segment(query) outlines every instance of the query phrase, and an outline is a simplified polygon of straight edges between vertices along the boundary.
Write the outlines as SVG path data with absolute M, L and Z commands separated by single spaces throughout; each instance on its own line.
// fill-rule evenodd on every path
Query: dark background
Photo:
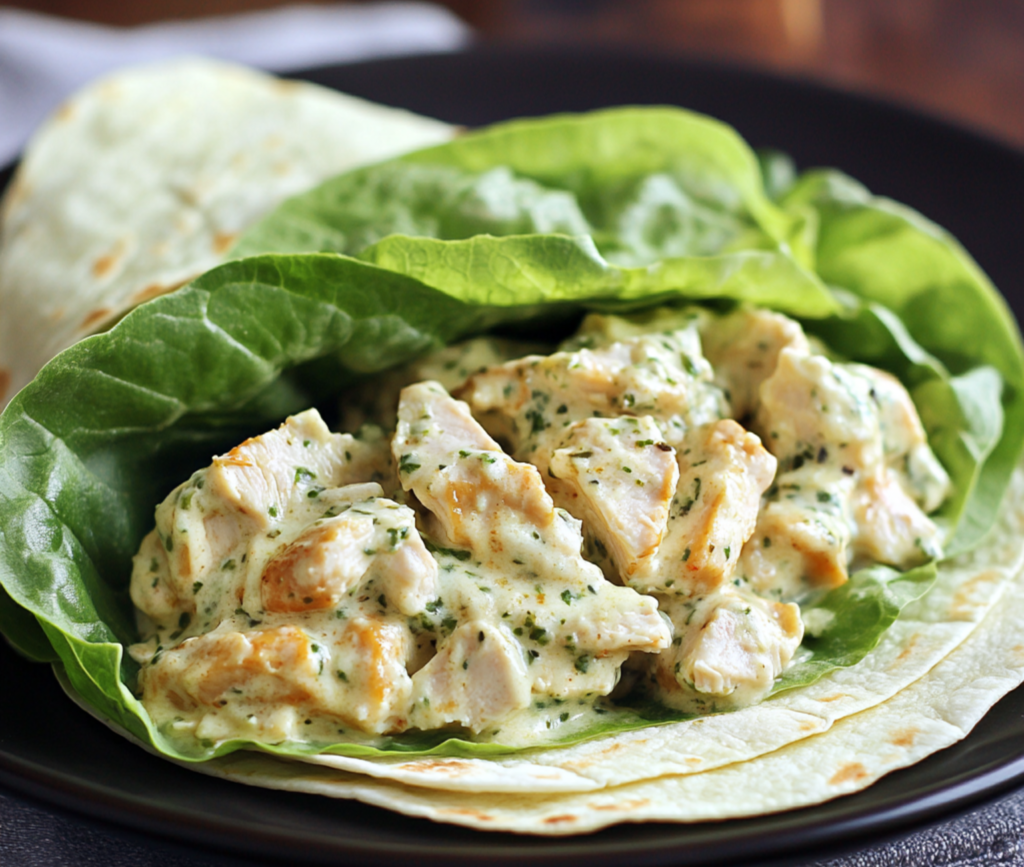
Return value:
M 1024 146 L 1024 3 L 1019 0 L 439 0 L 474 27 L 483 39 L 528 45 L 560 44 L 644 47 L 682 56 L 722 59 L 803 76 L 908 103 L 974 127 L 1019 146 Z M 278 0 L 15 0 L 9 5 L 109 24 L 130 25 L 175 18 L 200 17 L 279 5 Z

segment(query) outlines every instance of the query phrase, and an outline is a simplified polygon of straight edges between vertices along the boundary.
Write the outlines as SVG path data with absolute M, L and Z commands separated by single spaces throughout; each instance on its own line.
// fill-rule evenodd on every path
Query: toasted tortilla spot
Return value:
M 401 769 L 415 773 L 434 774 L 451 777 L 463 775 L 473 769 L 468 762 L 455 759 L 442 759 L 440 760 L 422 760 L 401 765 Z
M 57 108 L 54 114 L 54 118 L 60 122 L 68 122 L 75 114 L 75 107 L 70 101 L 66 101 Z
M 821 703 L 827 703 L 839 700 L 848 696 L 842 693 L 836 693 L 836 694 L 818 699 Z
M 437 812 L 441 814 L 459 815 L 472 817 L 482 821 L 494 821 L 494 817 L 480 810 L 469 808 L 441 808 Z
M 216 254 L 223 254 L 228 250 L 238 236 L 238 232 L 218 232 L 214 234 L 213 243 L 213 249 Z
M 894 745 L 900 747 L 907 747 L 912 746 L 920 729 L 916 727 L 910 727 L 896 731 L 890 741 Z
M 858 781 L 869 775 L 868 772 L 860 762 L 854 762 L 843 765 L 829 781 L 829 785 L 840 785 L 844 783 Z
M 130 300 L 131 304 L 136 305 L 140 304 L 178 288 L 181 284 L 174 286 L 167 286 L 157 283 L 152 283 L 132 295 Z
M 47 317 L 50 322 L 59 322 L 64 316 L 66 311 L 63 306 L 59 306 L 52 311 Z
M 987 570 L 967 581 L 957 590 L 950 607 L 950 615 L 955 618 L 966 615 L 972 610 L 979 607 L 979 603 L 972 598 L 977 590 L 983 585 L 997 582 L 1001 580 L 1001 574 L 996 570 Z
M 920 634 L 914 634 L 911 638 L 907 645 L 895 660 L 896 663 L 902 662 L 912 654 L 920 639 Z
M 809 720 L 805 720 L 801 722 L 799 727 L 801 731 L 813 731 L 819 728 L 818 724 Z
M 570 822 L 577 822 L 577 816 L 570 814 L 563 814 L 560 815 L 549 817 L 543 820 L 545 824 L 556 824 Z
M 650 799 L 633 799 L 612 804 L 603 804 L 593 803 L 586 805 L 590 808 L 596 811 L 620 811 L 625 812 L 642 808 L 650 803 Z
M 111 273 L 119 263 L 124 252 L 124 242 L 118 241 L 111 250 L 110 252 L 97 258 L 93 264 L 92 269 L 92 273 L 95 278 L 101 279 Z
M 0 367 L 0 402 L 2 402 L 6 397 L 11 381 L 11 374 L 9 370 Z
M 86 331 L 92 329 L 113 315 L 113 311 L 108 308 L 98 308 L 91 312 L 85 317 L 80 326 L 80 330 Z

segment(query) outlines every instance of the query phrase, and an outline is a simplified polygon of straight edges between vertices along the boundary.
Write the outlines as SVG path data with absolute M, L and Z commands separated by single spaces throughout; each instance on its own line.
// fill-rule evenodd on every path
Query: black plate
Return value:
M 864 792 L 811 808 L 755 819 L 693 825 L 651 824 L 613 828 L 588 836 L 555 840 L 481 833 L 403 817 L 355 803 L 255 789 L 194 774 L 137 750 L 71 705 L 46 669 L 25 663 L 0 643 L 5 701 L 0 718 L 0 784 L 49 803 L 126 827 L 223 851 L 307 863 L 413 862 L 427 864 L 515 863 L 574 865 L 717 864 L 814 855 L 908 831 L 1024 783 L 1024 688 L 1009 695 L 992 710 L 966 740 L 910 768 L 888 776 Z M 302 78 L 469 126 L 516 116 L 630 103 L 671 103 L 705 111 L 731 123 L 754 145 L 788 150 L 801 166 L 835 165 L 865 182 L 873 190 L 908 203 L 953 231 L 1001 288 L 1020 318 L 1024 296 L 1024 248 L 1019 239 L 1020 204 L 1024 201 L 1024 154 L 951 125 L 879 102 L 805 82 L 667 57 L 487 48 L 463 54 L 382 61 L 315 70 Z

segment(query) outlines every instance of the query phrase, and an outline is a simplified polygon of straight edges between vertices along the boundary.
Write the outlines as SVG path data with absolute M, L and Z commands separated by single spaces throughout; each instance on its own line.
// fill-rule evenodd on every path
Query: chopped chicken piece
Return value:
M 766 310 L 743 307 L 728 315 L 717 318 L 707 318 L 702 325 L 701 333 L 705 354 L 715 370 L 715 381 L 725 388 L 736 418 L 742 419 L 756 411 L 759 406 L 759 387 L 775 370 L 779 354 L 783 349 L 792 348 L 803 353 L 811 351 L 808 342 L 799 324 L 786 316 Z
M 854 481 L 847 476 L 830 474 L 809 467 L 786 474 L 777 480 L 759 515 L 755 532 L 743 549 L 738 571 L 760 594 L 788 600 L 805 598 L 810 591 L 831 589 L 847 582 L 851 540 L 851 521 L 848 504 Z
M 281 517 L 294 499 L 305 496 L 310 489 L 336 487 L 358 482 L 370 481 L 387 473 L 386 443 L 367 444 L 348 434 L 331 434 L 316 410 L 309 410 L 287 420 L 279 429 L 248 440 L 224 455 L 216 458 L 206 474 L 206 484 L 212 496 L 250 518 L 261 530 L 269 527 L 275 517 Z
M 731 578 L 744 544 L 754 530 L 762 493 L 771 484 L 776 463 L 757 437 L 732 420 L 723 420 L 692 431 L 678 455 L 681 469 L 678 486 L 671 507 L 666 535 L 656 554 L 627 579 L 629 585 L 643 592 L 670 592 L 684 596 L 708 593 Z
M 853 499 L 853 511 L 858 533 L 854 541 L 855 553 L 868 560 L 906 568 L 936 557 L 940 554 L 937 529 L 908 495 L 892 473 L 880 470 L 859 484 Z
M 520 709 L 528 707 L 530 703 L 532 678 L 524 661 L 522 648 L 506 630 L 475 619 L 464 623 L 455 630 L 438 654 L 413 677 L 412 719 L 418 727 L 426 729 L 459 723 L 476 732 Z
M 541 574 L 555 557 L 563 559 L 572 572 L 559 576 L 585 585 L 591 573 L 579 555 L 580 541 L 578 529 L 559 517 L 536 467 L 509 459 L 472 417 L 465 403 L 451 399 L 437 383 L 422 383 L 403 390 L 399 411 L 399 423 L 392 446 L 403 483 L 434 515 L 443 538 L 448 544 L 478 552 L 478 556 L 520 559 Z
M 767 446 L 780 461 L 780 472 L 796 469 L 805 461 L 817 461 L 823 447 L 829 460 L 859 470 L 872 468 L 882 460 L 882 445 L 877 413 L 869 395 L 870 387 L 864 378 L 851 373 L 842 365 L 833 364 L 823 356 L 801 353 L 793 349 L 784 349 L 779 355 L 775 372 L 761 385 L 758 423 Z
M 244 696 L 247 703 L 281 703 L 297 706 L 310 701 L 317 691 L 319 660 L 311 650 L 311 640 L 301 629 L 291 626 L 243 633 L 232 631 L 215 632 L 189 639 L 177 647 L 164 651 L 146 672 L 143 681 L 144 695 L 151 700 L 153 691 L 166 690 L 166 698 L 181 711 L 191 710 L 200 705 L 212 708 L 229 703 L 231 695 Z
M 370 498 L 350 507 L 341 515 L 319 520 L 268 562 L 262 574 L 262 599 L 265 610 L 276 613 L 291 613 L 335 608 L 344 596 L 360 584 L 368 574 L 380 573 L 380 586 L 394 605 L 405 615 L 416 615 L 437 595 L 437 565 L 426 549 L 415 527 L 415 516 L 411 509 L 384 498 Z
M 765 696 L 791 659 L 803 636 L 803 626 L 797 605 L 773 602 L 726 588 L 709 596 L 690 600 L 667 599 L 664 606 L 683 640 L 670 650 L 654 657 L 657 695 L 669 705 L 703 711 L 750 704 Z
M 305 631 L 291 625 L 244 632 L 221 629 L 188 640 L 160 654 L 141 674 L 144 701 L 151 707 L 168 709 L 162 716 L 191 717 L 196 720 L 196 731 L 215 737 L 218 730 L 263 728 L 263 736 L 281 738 L 301 736 L 302 719 L 311 714 L 326 714 L 362 730 L 377 733 L 405 726 L 412 683 L 404 667 L 409 653 L 408 633 L 402 624 L 359 618 L 348 623 L 338 644 L 333 648 L 313 640 Z M 287 713 L 266 713 L 272 708 L 285 709 Z
M 910 395 L 898 380 L 886 372 L 864 365 L 849 365 L 849 369 L 870 383 L 869 395 L 877 407 L 886 464 L 897 472 L 899 482 L 925 513 L 935 510 L 947 498 L 950 488 L 949 476 L 937 460 L 928 444 L 926 435 Z
M 662 441 L 660 431 L 650 417 L 588 420 L 573 423 L 558 449 L 550 456 L 548 487 L 554 502 L 582 521 L 588 532 L 607 550 L 623 579 L 627 579 L 656 552 L 664 533 L 679 474 L 674 449 Z
M 412 652 L 409 630 L 404 623 L 373 617 L 356 617 L 349 621 L 333 649 L 334 655 L 330 663 L 333 674 L 333 682 L 339 691 L 330 710 L 355 727 L 368 732 L 378 733 L 400 731 L 407 726 L 413 685 L 406 668 Z
M 130 594 L 134 605 L 151 620 L 156 622 L 177 620 L 182 613 L 192 613 L 196 610 L 194 598 L 191 594 L 186 599 L 182 599 L 172 578 L 167 558 L 167 551 L 158 531 L 154 529 L 144 537 L 138 552 L 134 557 Z

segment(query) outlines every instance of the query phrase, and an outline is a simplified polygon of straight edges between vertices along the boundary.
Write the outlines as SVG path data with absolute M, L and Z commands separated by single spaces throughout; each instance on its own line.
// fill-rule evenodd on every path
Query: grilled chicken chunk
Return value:
M 702 322 L 701 335 L 704 351 L 715 372 L 715 381 L 724 388 L 732 406 L 734 417 L 742 419 L 758 410 L 760 386 L 775 370 L 779 354 L 783 349 L 792 348 L 803 353 L 810 353 L 810 347 L 799 323 L 783 315 L 766 310 L 743 307 L 733 313 L 719 318 L 709 317 Z
M 658 696 L 669 705 L 699 711 L 718 710 L 751 704 L 764 697 L 790 661 L 803 636 L 803 627 L 797 605 L 772 602 L 728 586 L 707 596 L 685 599 L 666 597 L 663 604 L 681 638 L 678 644 L 655 658 L 654 673 Z
M 639 418 L 587 419 L 573 424 L 549 461 L 547 485 L 554 502 L 580 520 L 596 544 L 609 555 L 611 571 L 622 580 L 627 580 L 656 553 L 664 535 L 679 476 L 674 449 L 661 439 L 661 432 L 649 416 Z
M 667 592 L 683 596 L 708 593 L 731 579 L 744 544 L 754 530 L 762 493 L 772 481 L 776 463 L 757 437 L 732 420 L 724 420 L 695 429 L 688 435 L 678 456 L 680 467 L 679 481 L 671 506 L 665 536 L 657 552 L 627 579 L 629 585 L 643 592 Z

